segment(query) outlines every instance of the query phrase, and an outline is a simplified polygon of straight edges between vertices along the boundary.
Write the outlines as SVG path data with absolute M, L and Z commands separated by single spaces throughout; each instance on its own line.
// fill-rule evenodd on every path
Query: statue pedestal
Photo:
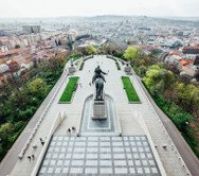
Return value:
M 129 75 L 133 74 L 132 73 L 132 69 L 131 71 L 132 68 L 130 66 L 126 66 L 124 69 L 125 73 Z
M 72 73 L 76 72 L 76 70 L 74 66 L 70 66 L 72 67 L 69 67 L 69 74 L 74 74 Z
M 107 119 L 107 115 L 106 104 L 105 100 L 99 101 L 94 100 L 93 107 L 93 114 L 92 119 L 95 120 L 105 120 Z

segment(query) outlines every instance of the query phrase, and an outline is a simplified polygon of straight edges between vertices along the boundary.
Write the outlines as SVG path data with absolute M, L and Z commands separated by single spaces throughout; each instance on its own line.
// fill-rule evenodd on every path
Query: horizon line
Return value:
M 106 14 L 100 15 L 102 14 L 97 15 L 97 14 L 95 15 L 72 15 L 66 16 L 68 15 L 64 16 L 43 16 L 45 17 L 37 16 L 33 17 L 29 16 L 23 17 L 0 17 L 0 19 L 39 19 L 56 18 L 88 18 L 99 17 L 108 16 L 125 17 L 143 17 L 160 18 L 199 18 L 199 16 L 163 16 L 159 15 L 161 16 L 145 15 L 130 15 L 126 14 L 128 15 L 112 14 Z

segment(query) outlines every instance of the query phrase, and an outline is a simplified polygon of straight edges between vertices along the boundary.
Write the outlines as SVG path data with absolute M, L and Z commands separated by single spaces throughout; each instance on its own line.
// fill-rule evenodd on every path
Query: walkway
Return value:
M 170 138 L 153 105 L 149 100 L 144 90 L 136 76 L 131 76 L 131 79 L 140 98 L 142 104 L 128 104 L 127 98 L 125 92 L 122 87 L 122 83 L 120 77 L 125 74 L 122 70 L 118 71 L 114 61 L 106 58 L 105 56 L 95 56 L 94 59 L 86 60 L 83 71 L 78 71 L 74 74 L 80 76 L 80 83 L 71 104 L 59 104 L 58 101 L 67 83 L 66 73 L 64 73 L 55 87 L 57 88 L 57 92 L 53 99 L 49 96 L 45 101 L 50 100 L 51 103 L 38 131 L 30 146 L 36 144 L 38 147 L 35 151 L 31 146 L 28 150 L 24 159 L 20 160 L 15 159 L 13 162 L 14 168 L 11 175 L 16 176 L 28 176 L 32 171 L 37 161 L 38 157 L 41 153 L 42 146 L 39 140 L 41 136 L 44 140 L 48 136 L 49 130 L 53 124 L 55 118 L 59 112 L 67 114 L 67 117 L 54 135 L 53 141 L 59 139 L 56 137 L 62 137 L 68 143 L 70 139 L 67 138 L 67 129 L 73 126 L 76 127 L 77 132 L 80 132 L 82 114 L 84 101 L 93 91 L 94 87 L 89 85 L 93 74 L 94 68 L 99 64 L 105 72 L 110 72 L 106 77 L 107 82 L 105 85 L 105 92 L 113 98 L 116 112 L 121 129 L 122 134 L 124 137 L 119 139 L 122 143 L 120 150 L 125 149 L 124 140 L 136 137 L 141 136 L 146 139 L 151 148 L 151 154 L 158 166 L 163 176 L 165 171 L 168 176 L 185 176 L 189 173 L 174 144 Z M 36 157 L 34 161 L 28 161 L 27 156 L 32 154 L 34 153 Z M 138 166 L 135 170 L 136 174 L 143 171 L 146 175 L 148 169 L 143 168 L 142 171 L 138 170 Z M 93 143 L 86 138 L 85 150 L 87 149 L 88 143 Z M 45 104 L 41 106 L 39 111 L 46 108 Z M 125 153 L 125 157 L 123 162 L 127 161 L 127 154 Z M 138 154 L 138 156 L 148 157 L 143 152 L 143 155 Z M 113 151 L 114 146 L 106 148 Z M 108 142 L 112 141 L 112 137 L 109 137 Z M 53 170 L 49 166 L 47 171 Z M 143 165 L 140 158 L 138 158 L 139 162 Z M 128 166 L 127 170 L 130 174 L 130 169 Z M 97 137 L 97 140 L 100 141 L 101 137 Z M 59 172 L 64 172 L 63 167 Z M 74 149 L 79 150 L 79 148 L 71 147 Z M 97 165 L 97 172 L 100 173 Z M 83 173 L 86 173 L 85 166 Z M 81 138 L 76 138 L 77 142 Z M 63 140 L 60 145 L 64 145 Z M 51 142 L 49 150 L 50 149 L 53 142 Z M 115 174 L 115 169 L 111 171 Z M 129 154 L 133 156 L 130 150 Z M 111 152 L 111 156 L 115 155 Z M 58 162 L 55 161 L 57 167 Z M 101 145 L 99 142 L 97 146 Z M 13 147 L 11 150 L 15 150 Z M 150 171 L 152 174 L 152 169 Z M 18 154 L 13 155 L 17 156 Z M 47 153 L 48 156 L 49 151 Z
M 156 104 L 147 91 L 144 86 L 142 86 L 147 96 L 153 106 L 158 114 L 168 133 L 172 139 L 182 157 L 190 171 L 193 176 L 198 176 L 199 170 L 199 161 L 198 159 L 189 146 L 186 142 L 181 134 L 173 123 L 162 111 Z M 139 83 L 142 85 L 141 82 Z M 139 78 L 138 79 L 139 81 Z
M 155 176 L 161 176 L 146 136 L 135 136 L 113 137 L 108 136 L 98 137 L 77 137 L 55 136 L 53 138 L 44 160 L 40 171 L 39 176 L 53 176 L 55 175 L 60 176 L 64 174 L 69 174 L 79 176 L 87 175 L 92 173 L 92 176 L 102 175 L 106 175 L 113 176 L 111 175 L 126 176 L 135 176 L 133 175 L 140 176 L 148 175 Z

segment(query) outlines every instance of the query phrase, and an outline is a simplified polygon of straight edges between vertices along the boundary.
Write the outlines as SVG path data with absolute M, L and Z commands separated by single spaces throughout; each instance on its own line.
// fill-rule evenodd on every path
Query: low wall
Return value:
M 31 174 L 31 176 L 36 176 L 39 170 L 44 157 L 44 155 L 45 155 L 51 140 L 54 133 L 61 124 L 66 117 L 66 116 L 65 112 L 62 116 L 61 113 L 58 113 L 57 117 L 53 123 L 53 124 L 50 130 L 44 145 L 40 153 L 35 166 Z

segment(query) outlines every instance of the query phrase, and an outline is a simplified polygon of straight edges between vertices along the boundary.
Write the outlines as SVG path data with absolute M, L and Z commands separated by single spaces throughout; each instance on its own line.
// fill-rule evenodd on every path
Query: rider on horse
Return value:
M 94 72 L 95 72 L 95 75 L 93 76 L 92 83 L 94 83 L 97 78 L 102 78 L 104 82 L 106 82 L 104 76 L 102 76 L 108 74 L 104 72 L 103 72 L 100 67 L 101 66 L 97 66 L 97 67 Z
M 93 75 L 92 83 L 95 83 L 96 91 L 96 95 L 95 99 L 98 100 L 103 100 L 103 94 L 104 82 L 106 82 L 104 76 L 102 76 L 108 73 L 103 72 L 100 67 L 101 66 L 97 66 L 97 67 L 94 72 L 95 72 L 94 77 Z

